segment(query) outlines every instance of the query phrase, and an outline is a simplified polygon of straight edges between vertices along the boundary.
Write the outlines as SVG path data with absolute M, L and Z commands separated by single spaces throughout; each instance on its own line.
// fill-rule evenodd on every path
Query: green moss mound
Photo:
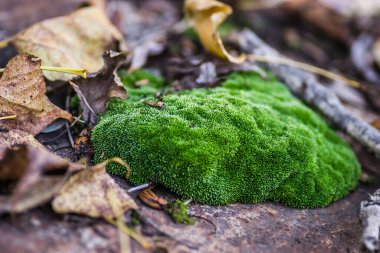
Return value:
M 325 122 L 320 116 L 291 95 L 284 85 L 272 78 L 264 80 L 254 73 L 236 73 L 229 76 L 221 87 L 210 89 L 198 89 L 164 96 L 165 109 L 159 109 L 143 104 L 140 99 L 153 99 L 152 93 L 137 91 L 127 84 L 131 99 L 123 100 L 113 100 L 109 108 L 93 131 L 92 138 L 95 149 L 95 161 L 100 162 L 108 158 L 118 156 L 128 162 L 133 170 L 129 181 L 138 184 L 152 181 L 160 183 L 179 195 L 200 202 L 215 205 L 229 204 L 234 202 L 255 203 L 268 200 L 282 203 L 292 207 L 311 208 L 322 207 L 348 194 L 357 184 L 361 168 L 351 149 Z M 125 169 L 115 163 L 108 167 L 113 174 L 125 175 Z M 151 82 L 151 87 L 158 85 Z

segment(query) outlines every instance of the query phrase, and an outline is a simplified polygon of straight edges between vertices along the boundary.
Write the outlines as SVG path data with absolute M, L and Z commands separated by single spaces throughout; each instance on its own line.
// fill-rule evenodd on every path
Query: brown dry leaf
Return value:
M 117 73 L 117 70 L 126 59 L 126 53 L 119 53 L 111 51 L 107 51 L 103 57 L 105 64 L 101 70 L 93 74 L 89 74 L 87 79 L 78 79 L 72 82 L 70 82 L 79 97 L 80 103 L 83 110 L 83 119 L 89 124 L 90 128 L 93 127 L 96 122 L 96 115 L 106 111 L 107 103 L 110 98 L 127 98 L 127 93 Z
M 15 119 L 0 120 L 0 129 L 5 130 L 21 130 L 36 135 L 52 122 L 59 118 L 64 118 L 72 121 L 71 114 L 59 108 L 50 102 L 45 94 L 46 90 L 46 85 L 41 69 L 40 71 L 41 61 L 36 59 L 29 55 L 23 54 L 15 57 L 9 61 L 0 80 L 0 116 L 16 115 Z
M 50 19 L 37 23 L 14 36 L 10 41 L 19 52 L 32 54 L 41 58 L 43 66 L 65 67 L 85 69 L 89 72 L 95 72 L 100 70 L 104 64 L 102 56 L 107 49 L 118 48 L 116 49 L 126 50 L 122 36 L 115 26 L 113 26 L 106 16 L 103 10 L 97 7 L 84 7 L 66 16 L 59 17 Z M 49 72 L 45 71 L 43 75 L 50 80 L 62 80 L 66 81 L 72 79 L 74 75 L 56 72 Z
M 105 169 L 106 164 L 105 162 L 88 169 L 83 170 L 71 177 L 67 183 L 62 187 L 60 191 L 55 197 L 53 201 L 53 209 L 58 213 L 77 213 L 89 216 L 90 217 L 97 218 L 101 217 L 110 220 L 118 217 L 128 210 L 133 209 L 137 209 L 137 206 L 133 199 L 122 189 L 121 189 L 107 173 Z
M 149 189 L 145 189 L 139 193 L 139 197 L 142 201 L 145 204 L 152 208 L 160 210 L 161 209 L 164 207 L 166 207 L 168 203 L 165 199 L 157 196 L 151 189 L 152 188 L 147 188 Z
M 186 0 L 184 9 L 185 13 L 189 18 L 191 23 L 194 27 L 197 32 L 201 42 L 204 48 L 212 54 L 222 59 L 229 61 L 233 63 L 242 63 L 247 57 L 243 54 L 236 57 L 228 53 L 226 49 L 224 48 L 223 43 L 219 34 L 216 30 L 219 25 L 226 19 L 226 17 L 232 13 L 232 9 L 230 6 L 220 2 L 212 0 Z
M 14 131 L 2 132 L 0 135 L 0 182 L 5 182 L 18 180 L 9 196 L 2 196 L 0 200 L 0 213 L 5 212 L 14 212 L 19 213 L 47 202 L 59 189 L 62 185 L 64 178 L 64 174 L 51 176 L 43 174 L 53 170 L 58 171 L 76 170 L 82 167 L 77 164 L 73 164 L 60 157 L 49 152 L 29 134 L 16 130 Z

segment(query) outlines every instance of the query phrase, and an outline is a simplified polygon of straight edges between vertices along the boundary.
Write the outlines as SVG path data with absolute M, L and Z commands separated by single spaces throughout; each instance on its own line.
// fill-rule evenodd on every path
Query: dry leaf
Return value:
M 186 0 L 184 9 L 185 13 L 189 18 L 192 25 L 193 25 L 197 32 L 201 42 L 204 48 L 212 54 L 222 59 L 227 60 L 234 63 L 242 63 L 247 58 L 243 54 L 237 57 L 234 56 L 228 53 L 224 47 L 222 41 L 218 32 L 216 31 L 218 26 L 226 19 L 226 17 L 232 13 L 232 9 L 230 6 L 220 2 L 212 0 Z
M 16 115 L 16 119 L 0 120 L 0 129 L 5 130 L 21 130 L 36 135 L 48 125 L 58 118 L 64 118 L 72 121 L 72 116 L 67 112 L 59 108 L 51 103 L 45 94 L 46 90 L 46 84 L 41 70 L 40 69 L 41 61 L 35 59 L 29 55 L 23 54 L 15 57 L 9 61 L 0 80 L 0 116 Z
M 53 201 L 53 209 L 58 213 L 77 213 L 96 218 L 102 217 L 106 219 L 113 219 L 118 217 L 128 210 L 133 209 L 137 209 L 137 206 L 133 199 L 122 189 L 121 189 L 107 173 L 105 169 L 105 163 L 83 170 L 71 177 L 56 196 Z
M 166 206 L 167 206 L 168 202 L 164 199 L 160 197 L 157 196 L 151 189 L 152 188 L 147 188 L 149 189 L 145 189 L 139 193 L 139 197 L 142 201 L 142 202 L 150 207 L 155 209 L 159 209 L 159 210 Z
M 14 212 L 19 213 L 47 202 L 59 189 L 62 185 L 64 179 L 64 175 L 58 175 L 50 176 L 43 174 L 53 170 L 66 171 L 70 168 L 77 169 L 79 165 L 74 165 L 60 157 L 49 152 L 30 135 L 19 131 L 8 131 L 0 134 L 0 154 L 1 158 L 0 165 L 0 182 L 7 182 L 10 180 L 19 180 L 12 190 L 12 194 L 8 196 L 3 196 L 0 200 L 0 213 L 5 212 Z
M 127 92 L 124 87 L 117 74 L 117 70 L 126 59 L 126 53 L 118 53 L 111 51 L 107 51 L 104 56 L 104 60 L 105 64 L 101 70 L 95 73 L 89 75 L 87 79 L 79 79 L 69 83 L 71 83 L 79 98 L 83 112 L 83 118 L 89 125 L 91 128 L 96 122 L 96 114 L 105 112 L 108 100 L 113 97 L 118 98 L 127 98 Z
M 101 69 L 104 63 L 102 57 L 103 53 L 108 49 L 115 47 L 115 42 L 119 45 L 121 50 L 125 49 L 122 36 L 118 30 L 110 22 L 103 11 L 97 7 L 84 7 L 66 16 L 59 17 L 50 19 L 37 23 L 14 36 L 10 41 L 19 52 L 32 54 L 39 57 L 42 61 L 42 64 L 46 66 L 79 68 L 84 68 L 91 72 L 95 72 Z M 45 71 L 43 75 L 50 80 L 62 80 L 66 81 L 72 79 L 73 75 L 56 72 L 49 72 Z

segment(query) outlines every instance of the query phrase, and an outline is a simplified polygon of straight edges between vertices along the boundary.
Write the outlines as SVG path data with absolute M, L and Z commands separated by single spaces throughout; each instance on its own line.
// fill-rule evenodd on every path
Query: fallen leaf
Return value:
M 246 56 L 242 54 L 236 57 L 228 53 L 224 46 L 219 33 L 216 31 L 219 25 L 225 20 L 228 15 L 232 14 L 232 9 L 230 6 L 220 2 L 212 0 L 204 1 L 206 0 L 186 0 L 184 10 L 190 21 L 190 22 L 194 27 L 197 32 L 201 42 L 204 48 L 212 54 L 222 59 L 229 61 L 233 63 L 241 63 L 246 60 Z
M 18 180 L 9 196 L 3 196 L 0 200 L 0 213 L 5 212 L 12 212 L 19 213 L 47 202 L 59 189 L 64 181 L 65 176 L 61 173 L 60 175 L 45 175 L 44 173 L 58 170 L 63 172 L 79 169 L 80 165 L 71 163 L 60 157 L 49 152 L 40 144 L 36 141 L 32 135 L 17 130 L 0 133 L 0 182 L 5 182 Z
M 128 210 L 133 209 L 137 209 L 137 206 L 133 199 L 122 189 L 121 189 L 107 173 L 105 169 L 106 163 L 102 163 L 91 168 L 83 170 L 72 176 L 55 197 L 53 201 L 53 209 L 58 213 L 76 213 L 86 215 L 90 217 L 97 218 L 101 217 L 107 220 L 111 220 L 118 217 Z
M 139 193 L 139 197 L 143 203 L 152 208 L 160 210 L 168 205 L 168 202 L 164 199 L 160 197 L 157 196 L 151 189 L 152 188 L 147 188 L 149 189 L 145 189 Z
M 36 140 L 33 135 L 27 133 L 22 131 L 16 130 L 12 130 L 8 131 L 4 131 L 0 132 L 0 161 L 3 160 L 5 153 L 8 149 L 17 149 L 19 146 L 24 145 L 28 145 L 37 148 L 41 149 L 45 149 L 43 145 Z
M 35 24 L 23 31 L 15 35 L 10 41 L 17 50 L 22 53 L 28 53 L 37 56 L 42 60 L 42 64 L 46 66 L 78 68 L 79 69 L 83 68 L 90 72 L 95 72 L 101 69 L 104 64 L 102 56 L 107 49 L 117 49 L 126 50 L 121 33 L 110 22 L 103 11 L 97 7 L 84 7 L 66 16 L 49 19 Z M 50 80 L 62 80 L 66 81 L 72 79 L 73 75 L 62 73 L 44 71 L 45 77 Z
M 48 125 L 58 118 L 64 118 L 71 121 L 72 117 L 69 113 L 59 108 L 50 102 L 45 94 L 46 90 L 46 85 L 41 69 L 40 71 L 41 61 L 36 59 L 29 55 L 23 54 L 15 57 L 9 61 L 0 80 L 0 116 L 16 115 L 15 119 L 0 120 L 0 129 L 5 130 L 21 130 L 36 135 Z
M 96 115 L 105 112 L 106 110 L 108 100 L 113 97 L 118 98 L 127 98 L 127 92 L 124 87 L 117 74 L 117 70 L 126 59 L 126 53 L 118 53 L 111 51 L 107 51 L 104 56 L 104 61 L 105 63 L 102 69 L 95 73 L 89 75 L 87 79 L 78 79 L 70 82 L 77 94 L 83 111 L 83 119 L 89 124 L 90 128 L 96 123 Z

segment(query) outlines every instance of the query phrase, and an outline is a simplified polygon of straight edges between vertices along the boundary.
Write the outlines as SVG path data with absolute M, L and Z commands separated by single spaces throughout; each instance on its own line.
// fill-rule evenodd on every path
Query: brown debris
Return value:
M 107 51 L 103 57 L 105 63 L 102 69 L 95 73 L 89 75 L 88 79 L 78 79 L 71 82 L 71 83 L 79 98 L 83 112 L 83 118 L 89 125 L 91 129 L 96 122 L 96 115 L 106 111 L 107 102 L 111 98 L 119 98 L 123 99 L 127 97 L 127 93 L 117 74 L 117 70 L 126 60 L 126 52 L 119 53 L 111 51 Z
M 21 130 L 35 135 L 41 132 L 45 127 L 58 118 L 64 118 L 72 121 L 72 116 L 67 112 L 59 108 L 51 103 L 45 94 L 46 90 L 46 85 L 41 69 L 40 71 L 41 61 L 36 59 L 29 55 L 23 54 L 15 57 L 8 63 L 0 80 L 0 116 L 16 115 L 16 119 L 0 120 L 0 129 L 5 130 Z

